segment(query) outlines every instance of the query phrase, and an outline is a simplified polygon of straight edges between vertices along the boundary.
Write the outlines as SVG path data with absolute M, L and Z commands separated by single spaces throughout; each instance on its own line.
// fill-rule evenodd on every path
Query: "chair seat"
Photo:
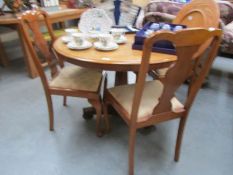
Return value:
M 159 98 L 162 94 L 163 90 L 163 85 L 160 81 L 156 80 L 152 81 L 150 81 L 145 84 L 141 102 L 140 105 L 138 115 L 138 122 L 146 121 L 149 117 L 150 118 L 155 106 L 157 106 L 159 102 Z M 125 109 L 128 114 L 129 117 L 132 109 L 132 105 L 135 89 L 135 84 L 132 85 L 126 85 L 114 87 L 109 89 L 109 92 L 120 105 Z M 184 107 L 182 103 L 175 97 L 174 96 L 171 100 L 172 111 L 176 113 L 182 112 L 184 111 Z
M 84 68 L 76 66 L 68 66 L 60 70 L 60 72 L 59 75 L 52 80 L 51 81 L 49 84 L 51 88 L 57 88 L 68 89 L 85 91 L 96 92 L 98 91 L 101 81 L 102 76 L 102 72 L 96 70 Z

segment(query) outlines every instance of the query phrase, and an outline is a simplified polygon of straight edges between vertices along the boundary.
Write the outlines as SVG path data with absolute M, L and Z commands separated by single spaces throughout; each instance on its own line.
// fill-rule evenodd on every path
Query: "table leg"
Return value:
M 115 86 L 128 84 L 128 77 L 127 72 L 116 72 L 115 79 Z M 87 120 L 92 119 L 93 117 L 96 113 L 95 108 L 93 107 L 85 107 L 87 108 L 83 108 L 83 118 Z M 144 135 L 147 135 L 156 130 L 156 126 L 152 125 L 150 126 L 149 126 L 139 129 L 139 132 Z M 118 115 L 118 114 L 113 107 L 110 106 L 108 110 L 110 114 L 114 115 Z
M 116 72 L 115 77 L 115 86 L 123 85 L 128 83 L 128 79 L 127 72 Z M 95 109 L 92 107 L 85 107 L 87 108 L 83 108 L 83 118 L 89 120 L 87 119 L 91 119 L 96 113 Z M 114 113 L 114 114 L 117 112 L 114 112 L 114 109 L 109 109 L 110 113 Z
M 1 65 L 5 67 L 9 65 L 9 59 L 7 55 L 1 40 L 0 38 L 0 64 L 3 64 Z
M 128 84 L 128 76 L 127 72 L 116 72 L 115 79 L 115 86 L 123 85 Z
M 31 55 L 28 47 L 24 37 L 23 36 L 23 32 L 21 27 L 20 26 L 19 24 L 17 27 L 17 30 L 19 37 L 23 50 L 24 54 L 24 58 L 27 68 L 29 77 L 34 78 L 36 78 L 38 75 L 35 65 L 32 59 L 32 55 Z

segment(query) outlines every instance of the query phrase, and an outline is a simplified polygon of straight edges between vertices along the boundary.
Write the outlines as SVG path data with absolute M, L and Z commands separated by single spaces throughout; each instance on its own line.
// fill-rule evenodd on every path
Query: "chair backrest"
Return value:
M 136 86 L 131 115 L 132 121 L 136 121 L 139 106 L 142 95 L 145 82 L 146 75 L 148 71 L 150 59 L 151 51 L 153 44 L 159 41 L 164 40 L 170 41 L 174 46 L 176 50 L 177 57 L 177 61 L 170 66 L 168 71 L 164 79 L 163 84 L 163 91 L 161 96 L 160 96 L 158 105 L 154 109 L 153 114 L 157 114 L 169 112 L 171 111 L 171 105 L 170 100 L 174 97 L 177 90 L 184 82 L 186 79 L 191 77 L 191 82 L 189 86 L 188 94 L 185 103 L 185 109 L 188 111 L 191 106 L 193 101 L 205 78 L 216 55 L 221 39 L 221 30 L 217 29 L 210 30 L 206 29 L 186 29 L 186 30 L 175 32 L 177 33 L 163 31 L 157 32 L 150 37 L 146 39 L 144 44 L 143 51 L 141 66 L 140 67 L 138 80 Z M 209 48 L 209 52 L 204 52 L 198 55 L 196 53 L 201 44 L 210 39 L 213 39 Z
M 27 11 L 25 12 L 19 17 L 21 26 L 23 32 L 23 36 L 29 49 L 29 51 L 31 55 L 36 68 L 44 86 L 44 87 L 48 87 L 48 82 L 46 77 L 44 71 L 42 64 L 40 60 L 39 55 L 43 56 L 49 67 L 51 72 L 51 76 L 54 77 L 58 74 L 58 70 L 56 65 L 57 61 L 54 57 L 53 53 L 52 53 L 50 47 L 49 49 L 48 42 L 44 39 L 42 31 L 41 30 L 42 23 L 45 23 L 45 25 L 50 35 L 52 44 L 55 41 L 55 37 L 53 31 L 52 26 L 47 13 L 43 11 L 37 10 L 33 10 L 31 11 Z
M 184 6 L 183 7 L 179 12 L 173 22 L 173 23 L 187 25 L 187 27 L 198 27 L 207 28 L 212 27 L 217 28 L 219 27 L 219 23 L 220 13 L 219 8 L 215 0 L 192 0 L 192 1 Z
M 197 28 L 195 27 L 208 28 L 212 27 L 215 28 L 219 28 L 220 24 L 220 12 L 219 7 L 216 1 L 214 0 L 192 0 L 192 1 L 184 6 L 183 7 L 179 12 L 176 17 L 173 21 L 174 24 L 181 24 L 185 25 L 189 28 Z M 197 54 L 201 53 L 208 48 L 209 44 L 210 44 L 211 40 L 210 40 L 205 42 L 205 43 L 201 45 Z

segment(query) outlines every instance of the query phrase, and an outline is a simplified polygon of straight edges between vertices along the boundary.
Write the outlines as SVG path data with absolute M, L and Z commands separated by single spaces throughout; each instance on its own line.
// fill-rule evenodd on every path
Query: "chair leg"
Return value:
M 53 107 L 51 95 L 46 95 L 47 102 L 49 115 L 49 127 L 50 131 L 53 131 L 54 129 L 54 116 Z
M 179 161 L 180 153 L 181 146 L 182 142 L 183 134 L 187 118 L 187 116 L 185 116 L 180 119 L 180 120 L 178 132 L 177 137 L 176 143 L 175 154 L 174 160 L 177 162 Z
M 87 100 L 92 104 L 96 111 L 96 134 L 98 137 L 102 137 L 103 136 L 103 132 L 101 131 L 101 127 L 102 111 L 102 105 L 100 100 L 89 100 L 91 99 Z
M 110 125 L 109 118 L 108 109 L 108 105 L 109 104 L 105 103 L 103 105 L 103 110 L 105 125 L 105 132 L 108 133 L 110 132 Z
M 4 47 L 0 38 L 0 64 L 1 64 L 5 67 L 9 65 L 9 59 L 7 55 Z
M 129 158 L 128 156 L 129 166 L 129 175 L 134 175 L 134 155 L 135 149 L 136 133 L 136 129 L 132 127 L 131 129 L 130 127 L 129 140 L 129 156 L 128 154 Z
M 67 106 L 67 96 L 64 96 L 63 99 L 63 106 Z

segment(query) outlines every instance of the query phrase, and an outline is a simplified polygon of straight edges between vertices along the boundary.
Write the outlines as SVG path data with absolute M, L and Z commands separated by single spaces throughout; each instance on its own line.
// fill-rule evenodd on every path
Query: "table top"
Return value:
M 54 42 L 53 47 L 58 55 L 62 57 L 66 61 L 80 66 L 92 68 L 96 68 L 104 70 L 125 71 L 138 71 L 140 63 L 141 63 L 142 51 L 138 50 L 133 50 L 132 45 L 134 41 L 134 34 L 126 34 L 128 40 L 126 44 L 119 45 L 119 49 L 112 51 L 99 51 L 92 47 L 92 48 L 85 50 L 71 50 L 62 42 L 61 37 Z M 166 67 L 176 60 L 178 58 L 174 55 L 166 54 L 153 52 L 151 55 L 150 66 L 151 64 L 151 69 Z
M 61 7 L 59 9 L 51 11 L 47 11 L 49 15 L 49 17 L 52 23 L 65 21 L 66 20 L 72 19 L 76 19 L 80 17 L 80 15 L 87 9 L 72 9 Z M 19 24 L 19 19 L 16 17 L 18 17 L 22 14 L 20 13 L 15 13 L 17 14 L 9 13 L 5 13 L 5 14 L 0 16 L 0 25 L 4 25 Z

